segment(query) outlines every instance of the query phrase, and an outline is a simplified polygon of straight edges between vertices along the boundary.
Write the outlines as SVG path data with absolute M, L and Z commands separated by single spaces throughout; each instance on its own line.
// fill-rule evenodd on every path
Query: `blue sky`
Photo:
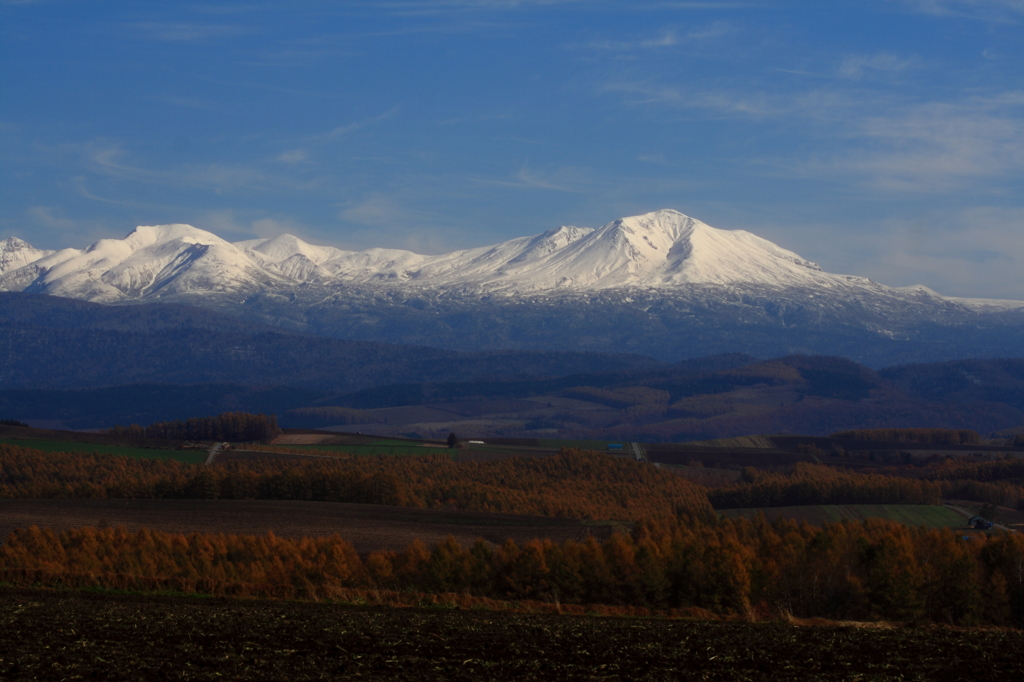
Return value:
M 569 224 L 595 227 L 625 215 L 672 207 L 722 229 L 747 229 L 838 272 L 865 275 L 890 285 L 924 284 L 949 295 L 1024 299 L 1024 0 L 880 0 L 860 2 L 702 2 L 583 0 L 447 0 L 351 2 L 158 3 L 0 0 L 0 238 L 17 235 L 42 248 L 82 247 L 101 237 L 121 237 L 138 224 L 187 222 L 233 240 L 290 232 L 312 242 L 351 248 L 386 246 L 435 253 L 496 242 Z

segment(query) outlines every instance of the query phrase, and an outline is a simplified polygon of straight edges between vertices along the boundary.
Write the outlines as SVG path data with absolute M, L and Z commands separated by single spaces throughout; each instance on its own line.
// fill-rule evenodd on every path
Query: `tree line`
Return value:
M 117 425 L 107 432 L 113 435 L 154 438 L 173 440 L 209 440 L 239 442 L 244 441 L 254 441 L 267 442 L 277 437 L 281 432 L 274 415 L 254 414 L 242 412 L 226 412 L 213 417 L 201 417 L 175 421 L 157 422 L 144 427 L 134 424 L 127 427 Z
M 887 520 L 834 523 L 819 528 L 782 519 L 769 523 L 761 515 L 752 520 L 705 519 L 681 515 L 641 519 L 629 534 L 616 533 L 602 543 L 590 537 L 585 542 L 534 540 L 520 546 L 510 540 L 497 547 L 480 539 L 466 548 L 451 538 L 430 548 L 416 540 L 401 552 L 376 551 L 361 557 L 349 543 L 338 537 L 291 539 L 273 536 L 179 535 L 143 530 L 131 533 L 122 528 L 78 528 L 58 534 L 33 527 L 14 531 L 0 549 L 0 576 L 9 583 L 83 585 L 309 598 L 330 597 L 347 588 L 428 593 L 459 593 L 503 600 L 532 600 L 551 603 L 625 605 L 660 611 L 689 608 L 752 618 L 788 616 L 867 620 L 929 621 L 950 624 L 1024 627 L 1024 538 L 1018 535 L 972 536 L 968 540 L 947 529 L 910 528 Z
M 788 474 L 770 472 L 749 467 L 744 468 L 740 484 L 707 490 L 709 501 L 717 509 L 847 504 L 917 504 L 936 505 L 942 502 L 942 487 L 934 482 L 876 474 L 854 473 L 822 465 L 797 462 Z
M 165 460 L 147 460 L 92 453 L 48 453 L 0 443 L 0 497 L 58 498 L 63 497 L 167 499 L 262 499 L 370 503 L 425 508 L 593 519 L 635 520 L 645 515 L 687 512 L 709 516 L 714 513 L 701 486 L 656 466 L 570 449 L 552 457 L 507 459 L 490 462 L 452 462 L 446 454 L 415 456 L 336 457 L 332 459 L 231 461 L 210 467 Z
M 836 438 L 903 443 L 942 444 L 981 444 L 982 440 L 980 435 L 974 430 L 962 429 L 920 428 L 877 428 L 869 429 L 842 431 L 833 433 L 829 437 Z

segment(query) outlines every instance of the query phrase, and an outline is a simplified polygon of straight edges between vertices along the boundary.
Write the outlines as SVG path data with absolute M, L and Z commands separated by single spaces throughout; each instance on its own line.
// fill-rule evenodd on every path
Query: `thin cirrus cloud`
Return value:
M 880 52 L 869 55 L 852 55 L 844 58 L 838 70 L 838 75 L 844 78 L 858 80 L 867 76 L 882 74 L 896 74 L 919 67 L 920 60 L 913 57 L 904 57 L 888 52 Z
M 216 162 L 203 164 L 183 164 L 156 170 L 129 163 L 127 159 L 129 154 L 120 143 L 100 143 L 86 145 L 83 161 L 85 169 L 95 175 L 128 182 L 121 189 L 131 187 L 131 183 L 140 183 L 187 189 L 199 189 L 218 194 L 241 191 L 273 192 L 278 191 L 308 191 L 318 189 L 319 179 L 303 182 L 293 178 L 271 173 L 265 164 Z
M 473 177 L 465 178 L 468 182 L 479 185 L 488 185 L 514 188 L 548 190 L 573 194 L 586 194 L 600 183 L 595 178 L 593 172 L 588 169 L 571 166 L 564 166 L 552 169 L 540 170 L 531 168 L 528 164 L 524 164 L 518 170 L 503 178 L 493 178 Z
M 251 26 L 235 24 L 214 24 L 191 22 L 137 22 L 125 24 L 125 28 L 130 35 L 142 38 L 151 38 L 167 42 L 206 42 L 219 40 L 257 33 L 261 30 Z
M 995 98 L 976 98 L 958 103 L 930 103 L 910 108 L 904 114 L 864 118 L 860 125 L 860 135 L 877 144 L 878 150 L 859 155 L 852 155 L 841 162 L 840 167 L 871 175 L 876 185 L 893 190 L 947 191 L 971 178 L 989 178 L 1011 174 L 1019 176 L 1024 170 L 1024 121 L 1007 110 L 1024 107 L 1024 93 L 1009 93 Z
M 307 150 L 299 148 L 283 152 L 277 157 L 279 161 L 292 165 L 298 164 L 309 160 L 309 154 Z
M 705 43 L 727 36 L 737 30 L 731 23 L 723 21 L 715 21 L 708 25 L 683 32 L 675 28 L 666 28 L 654 34 L 629 40 L 593 40 L 581 46 L 570 45 L 570 47 L 581 47 L 592 50 L 612 52 L 624 52 L 658 50 L 675 47 Z
M 820 133 L 837 141 L 831 153 L 818 148 L 810 158 L 784 160 L 781 150 L 765 154 L 776 159 L 772 164 L 801 176 L 854 176 L 860 184 L 887 191 L 942 192 L 973 189 L 969 181 L 987 178 L 1019 177 L 1024 170 L 1024 92 L 1012 91 L 986 96 L 965 97 L 958 100 L 913 102 L 900 95 L 884 91 L 847 90 L 840 87 L 825 87 L 792 93 L 744 90 L 715 90 L 647 81 L 610 83 L 602 87 L 602 92 L 619 94 L 630 107 L 668 107 L 680 110 L 702 110 L 705 115 L 765 121 L 800 127 L 812 124 Z M 884 54 L 861 58 L 848 57 L 839 72 L 848 79 L 868 69 L 895 72 L 916 68 L 917 60 Z M 997 184 L 988 191 L 1002 191 Z
M 1020 0 L 896 0 L 902 4 L 909 6 L 912 10 L 922 13 L 937 16 L 951 16 L 998 22 L 1018 22 L 1024 14 L 1024 1 Z

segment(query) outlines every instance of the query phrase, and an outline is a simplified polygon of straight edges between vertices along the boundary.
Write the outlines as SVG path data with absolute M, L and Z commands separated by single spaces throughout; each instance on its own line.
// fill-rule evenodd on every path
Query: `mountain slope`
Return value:
M 285 332 L 260 325 L 240 324 L 236 317 L 186 307 L 158 304 L 116 307 L 20 293 L 0 293 L 0 389 L 91 388 L 137 383 L 285 385 L 306 389 L 340 391 L 408 381 L 471 380 L 502 376 L 551 376 L 573 371 L 606 371 L 658 365 L 653 359 L 636 356 L 570 352 L 501 351 L 459 352 L 414 346 L 342 340 Z
M 417 344 L 459 350 L 504 349 L 626 351 L 670 361 L 722 352 L 738 352 L 761 356 L 800 353 L 843 355 L 875 367 L 962 358 L 1017 356 L 1024 347 L 1024 302 L 946 298 L 924 287 L 892 288 L 861 277 L 831 274 L 796 254 L 748 232 L 719 230 L 675 211 L 667 210 L 615 220 L 597 229 L 566 227 L 485 247 L 432 256 L 387 248 L 356 252 L 308 244 L 291 235 L 234 243 L 188 225 L 140 226 L 123 240 L 102 240 L 83 250 L 38 251 L 19 240 L 7 240 L 0 251 L 0 291 L 26 291 L 108 303 L 180 302 L 219 310 L 273 326 L 342 338 Z
M 378 249 L 356 252 L 308 244 L 291 235 L 231 244 L 213 234 L 187 225 L 140 226 L 121 240 L 104 239 L 83 250 L 38 251 L 19 240 L 7 240 L 0 254 L 3 265 L 0 290 L 21 290 L 107 302 L 115 302 L 192 295 L 213 296 L 251 291 L 285 290 L 302 283 L 373 285 L 386 288 L 451 290 L 460 288 L 522 295 L 560 291 L 583 292 L 622 289 L 672 290 L 689 285 L 732 285 L 843 291 L 968 307 L 971 299 L 948 300 L 923 287 L 904 289 L 885 287 L 864 278 L 824 273 L 818 265 L 749 232 L 720 230 L 670 209 L 616 220 L 598 229 L 563 227 L 532 237 L 522 237 L 491 246 L 428 257 L 402 250 Z

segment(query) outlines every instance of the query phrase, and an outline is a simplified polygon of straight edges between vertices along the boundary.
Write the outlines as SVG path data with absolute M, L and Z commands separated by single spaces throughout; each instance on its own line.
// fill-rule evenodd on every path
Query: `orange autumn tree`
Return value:
M 339 537 L 292 539 L 273 536 L 180 535 L 119 529 L 77 529 L 58 534 L 35 528 L 14 531 L 0 549 L 0 580 L 15 584 L 103 585 L 108 587 L 317 598 L 345 589 L 467 594 L 490 599 L 527 600 L 566 604 L 600 604 L 647 609 L 701 608 L 719 614 L 771 617 L 781 614 L 838 619 L 928 620 L 962 625 L 983 624 L 1020 627 L 1024 624 L 1024 539 L 1017 534 L 979 535 L 967 541 L 948 529 L 910 528 L 884 519 L 830 524 L 818 528 L 785 520 L 769 523 L 764 519 L 706 521 L 700 518 L 664 517 L 639 520 L 630 534 L 617 534 L 600 543 L 592 537 L 583 542 L 536 540 L 519 545 L 511 541 L 495 547 L 479 540 L 466 548 L 450 538 L 431 548 L 416 540 L 401 552 L 373 552 L 363 558 Z

